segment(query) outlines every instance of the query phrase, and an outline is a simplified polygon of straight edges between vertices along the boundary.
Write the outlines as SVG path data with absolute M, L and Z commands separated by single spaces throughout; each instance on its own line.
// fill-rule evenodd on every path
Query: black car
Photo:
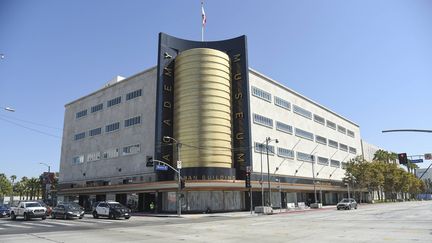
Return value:
M 5 205 L 1 205 L 0 208 L 0 218 L 3 217 L 10 217 L 10 209 L 9 207 Z
M 117 219 L 121 217 L 125 217 L 123 218 L 128 219 L 132 216 L 130 214 L 131 210 L 119 203 L 114 201 L 102 201 L 97 204 L 92 214 L 94 218 L 98 218 L 99 216 L 103 216 L 107 217 L 111 219 Z
M 80 219 L 84 217 L 84 210 L 78 205 L 70 203 L 62 203 L 60 204 L 59 204 L 53 209 L 51 214 L 51 218 L 55 219 L 56 218 L 68 219 L 73 218 L 78 218 Z

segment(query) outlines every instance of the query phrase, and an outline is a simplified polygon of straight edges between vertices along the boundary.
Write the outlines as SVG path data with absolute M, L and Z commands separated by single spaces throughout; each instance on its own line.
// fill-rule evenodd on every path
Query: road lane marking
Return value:
M 57 222 L 50 221 L 46 223 L 51 224 L 58 225 L 69 226 L 75 226 L 75 224 L 71 223 Z
M 52 225 L 47 225 L 43 223 L 34 223 L 26 222 L 22 224 L 34 226 L 51 227 L 55 227 Z
M 14 224 L 3 224 L 2 226 L 12 227 L 23 228 L 31 228 L 33 227 L 20 225 Z

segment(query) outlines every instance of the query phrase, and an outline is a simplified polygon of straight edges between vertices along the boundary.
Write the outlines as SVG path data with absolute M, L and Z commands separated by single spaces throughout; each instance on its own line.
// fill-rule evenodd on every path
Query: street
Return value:
M 83 220 L 58 220 L 48 219 L 44 221 L 37 219 L 26 221 L 19 220 L 15 221 L 5 218 L 0 219 L 0 242 L 135 242 L 265 242 L 389 242 L 432 242 L 432 200 L 421 202 L 409 202 L 359 205 L 358 210 L 337 210 L 333 207 L 317 210 L 294 211 L 265 216 L 261 215 L 251 215 L 247 212 L 241 212 L 218 214 L 185 215 L 181 218 L 171 217 L 155 217 L 137 216 L 127 220 L 94 219 L 88 214 Z

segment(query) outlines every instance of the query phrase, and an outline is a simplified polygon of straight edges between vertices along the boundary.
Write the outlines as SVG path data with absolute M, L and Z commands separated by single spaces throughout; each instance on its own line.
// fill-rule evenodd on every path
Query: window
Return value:
M 350 147 L 349 148 L 349 152 L 353 154 L 356 154 L 357 150 L 356 152 L 356 148 Z
M 314 114 L 313 118 L 314 116 L 314 121 L 323 125 L 325 124 L 325 119 L 322 117 Z
M 338 146 L 338 142 L 337 142 L 333 140 L 330 140 L 329 138 L 328 142 L 330 147 L 336 148 L 337 150 Z
M 335 167 L 340 167 L 340 161 L 335 160 L 331 160 L 330 162 L 330 166 Z
M 79 164 L 84 162 L 84 155 L 81 155 L 73 157 L 72 162 L 74 164 Z
M 290 102 L 287 101 L 279 97 L 275 96 L 275 100 L 274 101 L 275 105 L 283 108 L 289 110 L 291 109 L 291 105 Z
M 278 156 L 285 158 L 294 158 L 294 152 L 295 151 L 284 148 L 278 147 L 278 148 L 277 152 Z
M 114 123 L 111 124 L 106 126 L 105 131 L 106 132 L 110 132 L 115 131 L 119 129 L 120 123 L 118 122 Z
M 339 149 L 343 151 L 348 151 L 348 146 L 344 144 L 340 143 L 339 145 Z
M 297 152 L 297 159 L 301 161 L 314 162 L 315 160 L 315 156 L 308 154 L 300 152 Z
M 131 126 L 138 124 L 142 123 L 141 122 L 141 116 L 136 116 L 138 117 L 135 117 L 128 119 L 124 121 L 124 127 L 128 127 Z
M 336 130 L 336 124 L 335 123 L 328 120 L 326 121 L 327 127 L 328 127 L 332 129 Z
M 87 154 L 87 161 L 90 162 L 100 160 L 100 152 L 93 152 L 95 153 L 91 153 Z
M 265 147 L 267 146 L 264 144 L 260 144 L 262 143 L 255 142 L 254 148 L 255 152 L 261 153 L 265 153 L 267 152 Z M 270 145 L 268 145 L 268 149 L 269 155 L 274 155 L 274 146 Z
M 124 147 L 123 148 L 122 155 L 126 155 L 135 154 L 140 152 L 140 144 L 135 144 L 137 145 L 132 145 Z
M 298 106 L 294 105 L 293 108 L 294 113 L 298 114 L 309 119 L 312 119 L 312 113 L 309 111 Z
M 293 127 L 287 124 L 277 121 L 276 124 L 276 130 L 277 130 L 287 133 L 292 134 L 293 132 Z
M 99 111 L 103 109 L 103 103 L 96 105 L 91 107 L 91 113 L 93 113 Z
M 142 95 L 142 89 L 140 89 L 135 91 L 134 91 L 126 94 L 126 100 L 130 100 L 134 98 L 139 97 Z
M 344 134 L 346 134 L 346 128 L 343 127 L 338 125 L 337 128 L 338 131 Z
M 355 133 L 353 131 L 349 130 L 347 130 L 347 135 L 354 138 L 355 137 Z
M 79 112 L 76 113 L 76 117 L 77 119 L 83 117 L 87 115 L 87 109 L 86 109 L 84 110 L 83 110 Z
M 346 169 L 347 167 L 347 162 L 343 162 L 341 163 L 342 165 L 342 169 Z
M 311 133 L 297 128 L 295 128 L 295 135 L 299 137 L 307 139 L 313 141 L 314 137 L 315 136 Z
M 107 107 L 110 107 L 118 104 L 121 103 L 121 96 L 116 98 L 115 98 L 108 101 L 107 103 Z
M 269 118 L 256 114 L 253 114 L 253 119 L 255 123 L 261 125 L 266 126 L 272 128 L 273 128 L 273 120 Z
M 93 129 L 89 131 L 89 136 L 93 136 L 100 135 L 102 130 L 101 128 L 95 128 L 97 129 Z
M 105 159 L 114 158 L 119 156 L 119 150 L 118 148 L 114 148 L 103 152 L 103 158 Z
M 315 135 L 315 141 L 318 143 L 322 144 L 327 145 L 327 139 L 321 136 Z
M 327 158 L 322 157 L 318 157 L 318 164 L 324 165 L 328 165 L 329 161 Z
M 252 95 L 267 101 L 270 102 L 271 102 L 271 94 L 263 90 L 256 87 L 252 86 Z
M 74 139 L 77 140 L 79 140 L 85 138 L 85 132 L 80 132 L 82 133 L 75 134 L 75 135 Z

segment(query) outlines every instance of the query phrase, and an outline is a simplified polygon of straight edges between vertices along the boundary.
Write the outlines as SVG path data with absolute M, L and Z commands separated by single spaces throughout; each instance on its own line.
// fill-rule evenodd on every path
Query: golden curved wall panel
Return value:
M 183 144 L 181 151 L 182 168 L 201 167 L 211 167 L 232 168 L 231 136 L 232 134 L 231 123 L 231 100 L 230 61 L 228 56 L 223 52 L 217 50 L 206 48 L 195 48 L 182 52 L 175 59 L 174 90 L 174 137 Z

